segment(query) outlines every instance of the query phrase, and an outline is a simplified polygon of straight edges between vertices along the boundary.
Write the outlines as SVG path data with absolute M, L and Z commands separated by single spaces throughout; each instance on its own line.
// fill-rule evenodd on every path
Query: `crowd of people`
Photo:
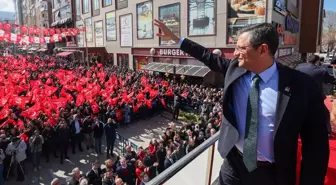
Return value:
M 18 181 L 24 181 L 25 174 L 28 170 L 26 164 L 31 162 L 35 172 L 41 168 L 40 161 L 43 155 L 47 163 L 51 160 L 51 156 L 58 158 L 60 163 L 64 163 L 64 159 L 69 159 L 68 148 L 74 153 L 92 149 L 99 155 L 103 154 L 102 141 L 105 137 L 106 147 L 107 167 L 103 174 L 98 175 L 97 183 L 92 183 L 93 177 L 85 174 L 85 178 L 74 177 L 70 184 L 79 184 L 79 179 L 85 179 L 90 184 L 101 184 L 101 180 L 113 178 L 105 184 L 111 184 L 123 181 L 130 185 L 150 180 L 181 158 L 217 131 L 220 124 L 221 107 L 218 102 L 222 101 L 223 95 L 219 89 L 185 82 L 174 82 L 157 75 L 144 72 L 138 72 L 114 66 L 104 66 L 98 63 L 88 69 L 78 63 L 61 60 L 48 56 L 28 57 L 8 55 L 0 58 L 0 162 L 0 185 L 9 176 L 14 175 Z M 201 115 L 200 122 L 184 124 L 181 129 L 172 124 L 166 131 L 159 142 L 153 139 L 146 150 L 139 146 L 139 151 L 133 151 L 129 145 L 125 156 L 119 156 L 118 162 L 112 164 L 110 159 L 113 154 L 117 127 L 127 125 L 141 119 L 147 119 L 153 115 L 161 114 L 169 105 L 173 108 L 173 120 L 178 119 L 179 111 L 183 106 L 189 106 Z M 99 162 L 92 162 L 94 172 L 96 167 Z

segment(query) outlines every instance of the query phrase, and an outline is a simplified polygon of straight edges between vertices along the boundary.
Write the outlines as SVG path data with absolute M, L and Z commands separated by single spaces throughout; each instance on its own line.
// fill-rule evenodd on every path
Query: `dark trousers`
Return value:
M 81 145 L 82 139 L 81 135 L 82 136 L 79 132 L 79 134 L 74 134 L 76 135 L 72 136 L 71 140 L 72 152 L 75 153 L 76 146 L 76 142 L 80 151 L 84 151 L 83 150 Z
M 51 143 L 45 143 L 43 146 L 43 151 L 42 149 L 43 154 L 46 159 L 47 162 L 50 161 L 50 154 L 53 153 L 55 158 L 56 156 L 57 158 L 56 147 L 57 149 L 56 145 L 52 145 Z
M 275 178 L 275 165 L 274 165 L 259 167 L 255 170 L 251 172 L 248 172 L 243 162 L 242 157 L 238 150 L 234 147 L 229 153 L 227 157 L 228 158 L 225 158 L 223 163 L 221 167 L 219 178 L 220 185 L 276 185 Z
M 179 108 L 174 108 L 173 111 L 173 120 L 178 120 L 179 114 Z
M 67 149 L 68 151 L 68 144 L 66 140 L 65 142 L 61 142 L 60 145 L 60 163 L 63 163 L 64 159 L 64 158 L 68 158 Z
M 107 154 L 106 152 L 107 156 L 112 155 L 113 155 L 114 144 L 115 140 L 106 140 Z

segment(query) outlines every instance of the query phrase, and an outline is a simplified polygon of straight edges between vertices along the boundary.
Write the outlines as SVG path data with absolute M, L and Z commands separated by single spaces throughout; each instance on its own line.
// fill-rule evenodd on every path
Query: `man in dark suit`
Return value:
M 117 124 L 115 120 L 111 118 L 109 118 L 106 125 L 104 125 L 104 127 L 106 138 L 106 143 L 107 151 L 106 156 L 107 154 L 107 159 L 109 159 L 111 155 L 112 156 L 113 156 L 114 142 L 115 142 L 116 134 Z
M 171 32 L 162 22 L 155 20 L 155 25 L 159 27 L 161 31 L 157 36 L 177 42 L 182 50 L 202 62 L 215 72 L 220 72 L 225 76 L 223 110 L 223 116 L 219 136 L 218 150 L 224 160 L 219 177 L 220 185 L 294 185 L 296 181 L 296 166 L 298 139 L 300 134 L 302 142 L 302 155 L 300 181 L 300 185 L 323 185 L 328 165 L 329 151 L 328 135 L 325 123 L 327 119 L 325 113 L 324 97 L 317 83 L 309 76 L 300 72 L 283 66 L 275 61 L 274 56 L 278 48 L 279 41 L 277 31 L 271 24 L 266 23 L 249 26 L 240 31 L 234 54 L 236 58 L 232 60 L 220 57 L 204 47 L 188 39 L 180 38 Z
M 312 77 L 319 85 L 319 86 L 323 92 L 323 83 L 327 83 L 336 84 L 335 82 L 335 78 L 333 76 L 329 75 L 328 71 L 323 67 L 319 66 L 320 58 L 320 57 L 316 55 L 312 55 L 308 57 L 307 63 L 303 63 L 297 66 L 296 69 Z M 331 126 L 330 121 L 330 119 L 328 119 L 326 123 L 329 135 L 329 138 L 333 138 Z M 326 107 L 325 111 L 326 117 L 329 118 L 330 118 L 330 113 L 328 109 Z
M 296 68 L 297 70 L 307 74 L 317 81 L 322 90 L 322 87 L 323 83 L 330 83 L 334 84 L 335 82 L 335 80 L 333 76 L 329 75 L 329 74 L 326 69 L 320 66 L 319 65 L 320 57 L 316 55 L 313 55 L 309 56 L 306 63 L 299 64 Z
M 92 164 L 92 169 L 86 174 L 88 181 L 90 185 L 101 185 L 102 183 L 102 178 L 104 174 L 101 168 L 100 167 L 99 163 L 98 161 L 94 161 Z
M 164 162 L 164 168 L 167 169 L 176 162 L 174 161 L 173 156 L 173 155 L 171 151 L 172 150 L 167 150 L 166 154 L 167 152 L 167 154 L 166 158 Z
M 78 147 L 81 152 L 83 152 L 82 145 L 82 124 L 78 114 L 74 115 L 74 120 L 72 120 L 70 124 L 71 138 L 72 153 L 75 154 L 76 142 L 78 146 Z
M 104 131 L 104 126 L 102 122 L 97 118 L 95 118 L 95 121 L 93 127 L 93 135 L 95 146 L 95 150 L 97 154 L 102 154 L 101 148 L 102 142 L 102 138 Z

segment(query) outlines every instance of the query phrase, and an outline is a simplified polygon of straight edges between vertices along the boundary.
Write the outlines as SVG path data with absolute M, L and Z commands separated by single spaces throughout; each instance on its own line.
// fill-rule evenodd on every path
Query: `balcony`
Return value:
M 175 163 L 170 167 L 156 177 L 145 185 L 169 185 L 186 184 L 201 185 L 213 185 L 218 184 L 217 180 L 223 160 L 217 151 L 218 145 L 219 131 L 216 134 L 207 140 L 199 146 L 186 155 L 186 156 Z

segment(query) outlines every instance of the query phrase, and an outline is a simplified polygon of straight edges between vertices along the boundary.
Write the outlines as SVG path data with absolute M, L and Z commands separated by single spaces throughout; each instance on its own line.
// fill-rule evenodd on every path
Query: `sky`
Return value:
M 326 10 L 335 11 L 336 11 L 336 0 L 324 0 L 324 7 Z
M 15 12 L 14 8 L 14 4 L 12 0 L 0 0 L 0 11 L 2 11 Z

